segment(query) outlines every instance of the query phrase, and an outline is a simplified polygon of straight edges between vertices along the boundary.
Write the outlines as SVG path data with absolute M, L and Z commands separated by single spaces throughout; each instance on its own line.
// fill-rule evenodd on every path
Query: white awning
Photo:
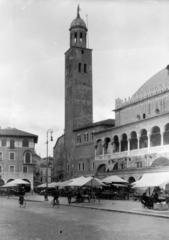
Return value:
M 116 175 L 113 175 L 109 176 L 103 179 L 102 180 L 103 183 L 111 183 L 109 184 L 114 183 L 129 183 L 127 181 L 123 179 Z
M 13 187 L 19 185 L 29 185 L 30 183 L 21 179 L 17 179 L 13 180 L 9 182 L 2 186 L 5 187 Z
M 132 184 L 133 186 L 133 188 L 139 188 L 148 187 L 152 187 L 161 186 L 166 184 L 169 183 L 169 172 L 161 172 L 157 173 L 145 173 L 140 180 L 137 181 Z

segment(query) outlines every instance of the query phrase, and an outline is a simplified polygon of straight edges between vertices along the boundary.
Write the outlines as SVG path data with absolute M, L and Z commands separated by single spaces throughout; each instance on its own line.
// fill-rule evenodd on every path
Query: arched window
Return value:
M 141 131 L 141 135 L 139 140 L 140 142 L 140 148 L 147 148 L 148 146 L 148 141 L 147 130 L 146 129 L 142 129 Z
M 130 145 L 130 150 L 133 150 L 138 148 L 138 143 L 137 134 L 134 130 L 132 133 L 131 131 Z
M 119 139 L 117 135 L 115 135 L 113 139 L 112 146 L 113 144 L 113 152 L 119 152 Z
M 104 153 L 106 154 L 110 152 L 108 151 L 111 139 L 109 138 L 105 138 L 104 143 Z
M 102 155 L 103 154 L 103 150 L 102 141 L 101 139 L 98 139 L 96 143 L 96 155 Z
M 165 131 L 163 136 L 164 140 L 164 144 L 167 145 L 165 144 L 169 144 L 169 123 L 165 125 Z
M 160 128 L 158 126 L 154 126 L 152 129 L 150 138 L 151 142 L 151 146 L 160 146 L 161 144 L 161 137 Z
M 82 42 L 83 34 L 84 33 L 80 32 L 80 42 Z
M 121 146 L 121 151 L 127 151 L 128 149 L 127 135 L 125 134 L 122 135 Z
M 24 163 L 27 164 L 31 164 L 32 162 L 32 156 L 31 152 L 26 152 L 24 156 Z
M 75 32 L 74 35 L 74 41 L 76 44 L 77 40 L 77 32 Z

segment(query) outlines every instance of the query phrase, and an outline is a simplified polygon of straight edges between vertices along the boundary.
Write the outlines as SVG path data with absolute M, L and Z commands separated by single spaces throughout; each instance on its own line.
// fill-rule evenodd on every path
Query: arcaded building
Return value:
M 127 100 L 117 99 L 115 105 L 115 120 L 111 119 L 93 123 L 93 97 L 92 74 L 92 50 L 87 47 L 87 34 L 88 30 L 86 24 L 80 16 L 78 8 L 77 11 L 77 16 L 72 22 L 69 29 L 70 33 L 70 44 L 69 48 L 65 53 L 65 130 L 64 135 L 59 138 L 54 147 L 54 175 L 56 180 L 65 179 L 82 175 L 96 175 L 100 177 L 112 174 L 118 175 L 132 182 L 139 179 L 145 172 L 169 171 L 169 66 L 162 70 L 143 84 L 133 96 Z
M 148 172 L 169 171 L 169 66 L 167 66 L 143 84 L 133 96 L 127 100 L 117 99 L 115 105 L 115 126 L 111 128 L 95 133 L 95 157 L 96 173 L 101 176 L 107 174 L 117 174 L 131 182 L 139 179 L 143 174 Z

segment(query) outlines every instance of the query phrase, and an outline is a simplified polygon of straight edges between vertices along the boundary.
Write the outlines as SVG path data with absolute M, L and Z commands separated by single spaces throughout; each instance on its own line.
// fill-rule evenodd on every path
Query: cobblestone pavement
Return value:
M 96 201 L 96 202 L 91 201 L 90 203 L 86 202 L 82 203 L 72 203 L 71 206 L 85 208 L 90 208 L 98 210 L 107 211 L 114 211 L 134 214 L 147 215 L 156 217 L 160 217 L 169 218 L 169 210 L 152 210 L 143 208 L 142 204 L 138 201 L 128 200 L 101 200 L 100 202 Z M 44 197 L 40 195 L 35 194 L 31 195 L 29 193 L 26 197 L 27 200 L 31 201 L 35 201 L 44 202 Z M 60 203 L 64 205 L 68 205 L 67 200 L 66 198 L 60 197 Z M 53 198 L 49 197 L 49 201 L 51 201 L 51 199 Z
M 20 208 L 16 199 L 10 198 L 12 199 L 0 198 L 0 205 L 1 212 L 0 217 L 0 239 L 5 240 L 72 240 L 76 239 L 85 240 L 139 240 L 155 240 L 168 239 L 169 235 L 168 231 L 169 219 L 159 218 L 134 214 L 119 213 L 119 212 L 98 211 L 94 209 L 87 209 L 62 205 L 57 208 L 51 208 L 49 202 L 43 201 L 35 202 L 27 201 L 27 205 L 26 208 Z M 64 201 L 66 199 L 60 199 Z

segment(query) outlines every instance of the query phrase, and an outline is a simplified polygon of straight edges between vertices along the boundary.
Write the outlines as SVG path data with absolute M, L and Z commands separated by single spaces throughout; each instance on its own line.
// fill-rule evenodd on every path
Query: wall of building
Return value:
M 120 109 L 115 112 L 115 125 L 118 126 L 124 125 L 130 123 L 142 120 L 143 119 L 150 118 L 159 115 L 169 112 L 169 92 L 165 92 L 165 93 L 140 101 L 139 101 L 136 103 L 130 104 Z

